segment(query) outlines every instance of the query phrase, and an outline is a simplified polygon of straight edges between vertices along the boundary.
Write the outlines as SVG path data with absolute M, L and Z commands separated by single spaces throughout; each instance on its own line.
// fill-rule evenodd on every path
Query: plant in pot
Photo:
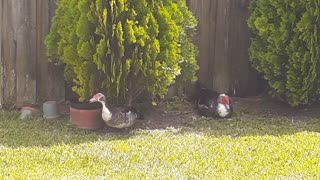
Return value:
M 196 26 L 196 20 L 188 9 L 184 0 L 149 1 L 143 0 L 58 0 L 56 13 L 53 19 L 51 28 L 46 40 L 47 49 L 50 57 L 65 65 L 65 77 L 76 85 L 72 88 L 79 96 L 80 101 L 85 101 L 98 92 L 104 92 L 109 103 L 121 105 L 132 105 L 133 101 L 143 92 L 162 97 L 167 93 L 168 87 L 178 79 L 182 82 L 195 80 L 195 74 L 198 68 L 196 61 L 197 50 L 192 41 Z
M 84 7 L 90 3 L 88 1 L 68 0 L 58 0 L 56 12 L 53 18 L 49 34 L 47 35 L 45 43 L 47 48 L 47 52 L 51 60 L 64 65 L 64 73 L 66 80 L 72 82 L 73 85 L 72 90 L 77 94 L 76 98 L 70 99 L 70 118 L 73 124 L 80 128 L 89 129 L 97 129 L 102 128 L 104 124 L 101 118 L 102 106 L 98 103 L 89 103 L 88 100 L 89 96 L 93 94 L 98 88 L 99 73 L 95 64 L 92 58 L 92 53 L 95 47 L 94 36 L 94 23 L 88 19 L 85 14 L 89 12 L 89 8 Z

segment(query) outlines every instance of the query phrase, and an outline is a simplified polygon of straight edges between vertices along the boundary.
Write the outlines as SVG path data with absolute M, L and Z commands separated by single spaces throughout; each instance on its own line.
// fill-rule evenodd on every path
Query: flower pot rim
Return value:
M 101 103 L 97 102 L 95 102 L 91 103 L 86 101 L 84 102 L 74 101 L 70 101 L 70 107 L 75 109 L 86 110 L 91 110 L 98 109 L 102 108 L 102 107 Z

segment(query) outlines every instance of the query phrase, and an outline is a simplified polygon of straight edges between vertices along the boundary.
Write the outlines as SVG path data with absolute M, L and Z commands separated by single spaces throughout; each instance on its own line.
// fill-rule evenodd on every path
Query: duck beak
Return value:
M 91 98 L 89 101 L 91 103 L 96 102 L 98 101 L 94 98 Z

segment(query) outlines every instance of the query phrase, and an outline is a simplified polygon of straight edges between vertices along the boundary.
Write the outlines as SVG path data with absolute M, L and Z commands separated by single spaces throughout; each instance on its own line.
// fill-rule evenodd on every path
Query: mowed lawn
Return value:
M 18 119 L 19 114 L 0 111 L 0 179 L 148 179 L 320 179 L 320 119 L 312 119 L 301 121 L 295 121 L 282 117 L 275 117 L 258 114 L 237 114 L 230 120 L 196 119 L 180 128 L 167 127 L 167 129 L 147 130 L 140 129 L 132 130 L 128 133 L 116 133 L 101 131 L 96 132 L 80 130 L 73 127 L 67 119 L 55 120 L 31 119 L 22 121 Z

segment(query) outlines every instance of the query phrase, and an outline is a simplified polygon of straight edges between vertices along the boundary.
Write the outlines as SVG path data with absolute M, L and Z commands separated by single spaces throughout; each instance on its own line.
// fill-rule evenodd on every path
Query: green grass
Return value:
M 33 119 L 22 121 L 18 119 L 18 113 L 0 112 L 0 179 L 148 179 L 320 179 L 320 119 L 307 120 L 303 122 L 293 122 L 289 119 L 282 117 L 276 117 L 252 114 L 245 114 L 237 115 L 231 120 L 214 120 L 204 119 L 191 121 L 180 129 L 170 128 L 163 130 L 136 130 L 126 134 L 84 131 L 76 129 L 66 120 L 53 120 Z

